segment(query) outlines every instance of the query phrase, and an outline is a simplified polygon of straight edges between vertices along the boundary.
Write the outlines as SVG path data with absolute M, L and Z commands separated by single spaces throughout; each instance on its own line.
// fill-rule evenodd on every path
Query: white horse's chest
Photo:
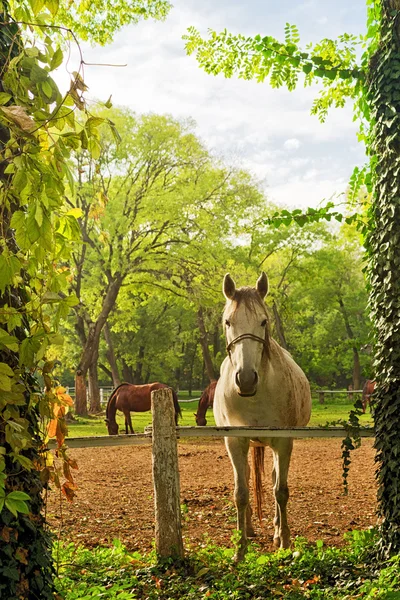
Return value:
M 283 371 L 277 372 L 271 367 L 260 382 L 256 395 L 252 397 L 239 396 L 234 385 L 234 374 L 229 359 L 225 360 L 222 366 L 220 379 L 217 385 L 214 400 L 214 415 L 217 426 L 243 426 L 280 427 L 301 426 L 306 425 L 309 419 L 310 407 L 310 395 L 308 383 L 303 372 L 290 357 L 283 366 L 287 368 Z

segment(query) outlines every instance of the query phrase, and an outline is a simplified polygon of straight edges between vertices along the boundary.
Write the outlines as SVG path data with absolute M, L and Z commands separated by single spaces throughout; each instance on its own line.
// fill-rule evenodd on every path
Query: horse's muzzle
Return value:
M 238 370 L 235 375 L 235 382 L 239 396 L 244 397 L 251 397 L 255 395 L 257 391 L 258 379 L 258 375 L 256 371 L 250 371 Z

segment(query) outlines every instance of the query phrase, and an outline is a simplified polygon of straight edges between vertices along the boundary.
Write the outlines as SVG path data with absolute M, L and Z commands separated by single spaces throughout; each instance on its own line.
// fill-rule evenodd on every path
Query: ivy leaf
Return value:
M 29 495 L 27 493 L 20 491 L 11 491 L 7 496 L 8 499 L 15 500 L 24 501 L 28 501 L 31 499 Z
M 9 498 L 10 494 L 5 498 L 5 505 L 15 517 L 17 517 L 19 512 L 20 513 L 25 514 L 29 514 L 29 508 L 27 504 L 23 501 L 15 499 L 11 499 Z

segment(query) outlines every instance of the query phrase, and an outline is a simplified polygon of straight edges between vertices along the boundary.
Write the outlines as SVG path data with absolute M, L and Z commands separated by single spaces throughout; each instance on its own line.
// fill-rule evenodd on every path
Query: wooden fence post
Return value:
M 182 558 L 184 553 L 181 529 L 180 496 L 180 488 L 177 443 L 175 424 L 175 415 L 172 392 L 168 387 L 151 392 L 152 425 L 152 459 L 155 513 L 155 534 L 156 552 L 161 557 L 173 557 Z
M 323 391 L 319 391 L 318 393 L 319 397 L 319 402 L 320 404 L 324 404 L 325 402 L 325 393 Z

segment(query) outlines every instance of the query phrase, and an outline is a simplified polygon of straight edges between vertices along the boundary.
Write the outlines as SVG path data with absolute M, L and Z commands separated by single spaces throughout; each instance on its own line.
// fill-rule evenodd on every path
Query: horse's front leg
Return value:
M 248 477 L 248 460 L 249 440 L 242 438 L 225 438 L 226 447 L 232 464 L 234 475 L 234 496 L 237 512 L 237 528 L 240 534 L 237 550 L 234 558 L 235 562 L 239 562 L 243 560 L 247 549 L 247 538 L 248 510 L 249 500 Z
M 271 445 L 273 452 L 274 467 L 273 468 L 273 478 L 275 501 L 275 513 L 274 524 L 275 528 L 274 539 L 274 545 L 278 548 L 288 548 L 290 545 L 290 532 L 287 521 L 287 504 L 289 496 L 288 483 L 287 484 L 290 461 L 293 445 L 293 440 L 286 438 L 276 438 Z

